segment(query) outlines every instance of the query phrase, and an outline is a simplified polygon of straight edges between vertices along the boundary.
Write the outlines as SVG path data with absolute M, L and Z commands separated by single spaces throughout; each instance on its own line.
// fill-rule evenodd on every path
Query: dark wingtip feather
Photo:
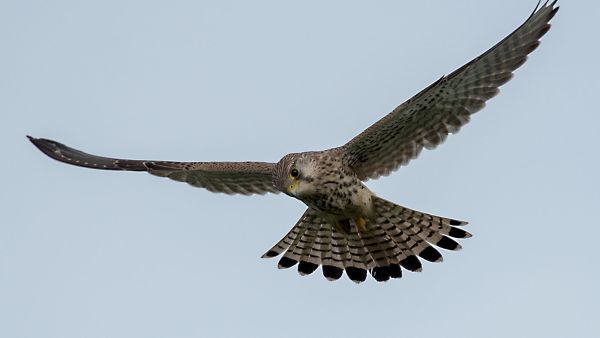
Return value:
M 547 33 L 550 29 L 551 28 L 551 24 L 545 24 L 542 29 L 538 32 L 538 38 L 540 38 Z M 538 43 L 539 45 L 539 40 Z
M 558 0 L 554 0 L 551 4 L 551 5 L 549 6 L 554 7 L 554 8 L 550 15 L 549 19 L 553 18 L 557 11 L 559 10 L 560 6 L 556 6 L 555 8 L 555 6 Z
M 358 283 L 364 282 L 366 279 L 367 271 L 364 269 L 353 267 L 347 267 L 346 269 L 346 273 L 349 278 L 350 279 L 355 282 Z
M 530 18 L 531 17 L 537 12 L 540 7 L 541 1 L 543 0 L 538 0 L 538 2 L 532 13 L 530 14 Z M 545 4 L 544 2 L 544 6 L 545 6 L 548 0 L 547 0 Z
M 27 135 L 27 137 L 32 144 L 41 151 L 48 156 L 52 158 L 56 159 L 56 156 L 55 152 L 57 149 L 55 142 L 46 139 L 40 138 L 35 138 L 31 136 Z
M 528 54 L 532 53 L 534 51 L 539 47 L 541 43 L 539 40 L 536 40 L 523 47 L 525 50 L 525 55 L 518 59 L 515 59 L 515 62 L 514 69 L 516 69 L 520 67 L 526 62 L 528 58 Z
M 144 161 L 128 160 L 123 160 L 105 157 L 89 154 L 84 152 L 67 146 L 59 142 L 48 139 L 27 136 L 30 141 L 41 151 L 46 155 L 55 160 L 72 165 L 94 169 L 113 170 L 146 171 L 146 167 L 143 165 Z
M 343 273 L 343 269 L 334 266 L 328 265 L 323 265 L 322 267 L 322 271 L 325 278 L 331 281 L 337 280 L 341 277 Z

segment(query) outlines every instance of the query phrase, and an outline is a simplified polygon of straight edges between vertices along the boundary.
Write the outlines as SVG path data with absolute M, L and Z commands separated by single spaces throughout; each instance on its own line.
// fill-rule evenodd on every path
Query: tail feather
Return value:
M 385 231 L 402 249 L 402 253 L 399 255 L 400 265 L 406 269 L 414 272 L 418 272 L 422 270 L 422 266 L 420 262 L 416 257 L 416 255 L 425 249 L 423 245 L 418 243 L 423 240 L 411 237 L 404 231 L 395 224 L 394 225 L 393 220 L 387 220 L 387 222 L 378 222 L 377 225 L 382 227 Z
M 412 235 L 411 237 L 417 241 L 420 246 L 415 253 L 419 254 L 424 250 L 428 248 L 430 243 L 445 249 L 452 250 L 458 250 L 462 248 L 458 243 L 445 236 L 451 233 L 458 238 L 464 238 L 472 236 L 467 232 L 450 225 L 461 226 L 468 223 L 464 222 L 427 214 L 400 206 L 380 198 L 375 198 L 375 206 L 379 215 L 384 215 L 391 218 L 396 225 Z M 423 240 L 421 241 L 416 240 L 417 237 Z
M 302 237 L 310 225 L 310 216 L 307 210 L 294 227 L 290 233 L 263 256 L 268 256 L 281 248 L 285 248 L 277 254 L 278 256 L 281 252 L 286 251 L 278 263 L 278 268 L 282 269 L 289 268 L 297 264 L 300 259 L 299 255 L 295 253 L 297 247 Z
M 301 217 L 291 230 L 278 242 L 270 249 L 266 253 L 261 256 L 261 258 L 270 258 L 275 257 L 279 255 L 288 249 L 294 242 L 300 233 L 304 231 L 308 223 L 306 222 L 308 209 Z
M 332 229 L 329 227 L 322 227 L 319 231 L 318 236 L 321 241 L 319 249 L 320 249 L 320 254 L 322 266 L 322 272 L 325 278 L 331 281 L 339 279 L 342 276 L 344 267 L 342 263 L 343 261 L 341 257 L 337 255 L 332 246 L 333 238 Z
M 307 231 L 303 235 L 298 245 L 294 251 L 299 253 L 300 257 L 299 261 L 298 272 L 302 275 L 308 275 L 315 271 L 318 267 L 321 261 L 319 244 L 321 240 L 317 238 L 320 226 L 320 223 L 313 223 L 308 226 Z
M 397 265 L 400 263 L 397 257 L 401 252 L 400 249 L 393 239 L 388 236 L 383 229 L 377 228 L 364 234 L 360 234 L 362 239 L 363 244 L 368 250 L 371 257 L 376 265 L 368 270 L 377 281 L 386 281 L 390 279 L 391 274 L 389 266 L 393 265 Z
M 394 258 L 390 254 L 389 248 L 390 249 L 397 245 L 394 242 L 381 228 L 377 228 L 364 234 L 360 234 L 363 246 L 367 248 L 370 256 L 377 266 L 381 266 L 385 262 L 389 262 L 388 257 Z
M 400 206 L 375 196 L 373 200 L 376 216 L 368 223 L 366 232 L 359 232 L 353 221 L 349 234 L 338 233 L 338 229 L 321 217 L 317 211 L 309 208 L 290 231 L 262 257 L 269 258 L 284 254 L 277 267 L 288 268 L 298 264 L 298 270 L 301 275 L 312 274 L 321 264 L 323 275 L 329 280 L 338 280 L 345 270 L 347 276 L 353 281 L 359 283 L 365 280 L 369 271 L 376 281 L 384 281 L 402 276 L 402 268 L 411 271 L 422 271 L 422 264 L 419 258 L 433 262 L 442 262 L 442 255 L 434 246 L 450 250 L 457 250 L 461 247 L 453 238 L 469 238 L 471 234 L 458 228 L 468 223 L 460 221 L 424 213 Z
M 352 257 L 352 261 L 355 263 L 355 267 L 361 269 L 366 270 L 374 266 L 374 262 L 372 258 L 371 258 L 367 249 L 362 242 L 362 241 L 356 230 L 354 230 L 349 234 L 347 236 L 348 244 L 350 253 Z
M 311 223 L 306 223 L 302 230 L 296 237 L 293 242 L 284 254 L 278 265 L 279 268 L 288 268 L 293 266 L 301 260 L 302 248 L 304 247 L 304 243 L 307 241 L 305 235 L 309 229 Z M 295 263 L 290 265 L 288 264 L 282 264 L 281 265 L 282 261 L 295 261 Z
M 348 242 L 345 236 L 331 228 L 332 240 L 332 258 L 335 262 L 334 266 L 343 270 L 344 270 L 348 267 L 352 267 L 359 262 L 354 262 L 348 246 Z
M 336 231 L 329 227 L 331 232 L 332 259 L 335 263 L 335 266 L 341 267 L 343 269 L 354 264 L 349 249 L 346 237 L 342 234 Z
M 323 224 L 331 230 L 332 238 L 332 251 L 333 265 L 323 269 L 323 274 L 327 276 L 331 271 L 335 272 L 334 278 L 339 280 L 342 271 L 346 271 L 346 275 L 355 282 L 360 283 L 366 279 L 366 267 L 365 256 L 359 249 L 361 244 L 357 244 L 356 238 L 340 233 L 329 224 Z
M 386 208 L 390 209 L 402 218 L 414 222 L 418 223 L 421 228 L 425 228 L 443 235 L 449 235 L 456 238 L 467 238 L 472 236 L 464 230 L 457 228 L 468 224 L 468 222 L 436 216 L 409 209 L 384 200 L 378 198 L 378 203 L 386 205 Z

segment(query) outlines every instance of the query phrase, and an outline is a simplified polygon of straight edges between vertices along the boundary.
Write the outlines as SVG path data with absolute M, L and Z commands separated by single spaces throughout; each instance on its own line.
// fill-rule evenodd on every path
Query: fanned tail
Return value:
M 376 216 L 368 223 L 366 232 L 359 232 L 352 220 L 350 233 L 342 234 L 315 211 L 309 208 L 291 230 L 276 244 L 261 257 L 270 258 L 283 254 L 278 264 L 278 268 L 289 268 L 297 264 L 300 275 L 312 274 L 321 264 L 323 275 L 329 280 L 338 280 L 345 270 L 347 276 L 353 281 L 359 283 L 365 280 L 368 272 L 378 281 L 386 281 L 392 278 L 402 278 L 402 269 L 417 272 L 423 270 L 419 258 L 432 262 L 442 262 L 442 255 L 435 247 L 455 251 L 461 248 L 460 244 L 453 239 L 471 237 L 470 233 L 460 228 L 465 222 L 424 213 L 401 206 L 377 197 L 372 197 Z

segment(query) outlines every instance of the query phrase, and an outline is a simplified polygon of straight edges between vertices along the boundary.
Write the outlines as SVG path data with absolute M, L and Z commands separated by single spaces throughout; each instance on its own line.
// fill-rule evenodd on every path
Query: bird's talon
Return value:
M 358 231 L 362 233 L 366 233 L 367 231 L 367 221 L 361 216 L 357 216 L 359 217 L 355 218 L 355 221 Z

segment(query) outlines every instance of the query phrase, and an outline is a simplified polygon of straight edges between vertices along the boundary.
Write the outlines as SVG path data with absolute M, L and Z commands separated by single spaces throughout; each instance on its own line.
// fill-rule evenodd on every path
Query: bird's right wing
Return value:
M 28 136 L 29 140 L 46 155 L 58 161 L 82 167 L 107 170 L 145 171 L 151 174 L 187 183 L 193 186 L 204 188 L 212 192 L 220 192 L 228 194 L 241 194 L 246 195 L 272 193 L 280 193 L 272 184 L 272 174 L 275 164 L 262 162 L 186 162 L 154 161 L 119 159 L 104 157 L 93 155 L 77 150 L 55 141 L 41 138 L 35 138 Z
M 455 133 L 469 121 L 471 115 L 484 107 L 485 102 L 497 94 L 500 86 L 512 78 L 512 72 L 525 62 L 528 54 L 537 48 L 540 39 L 550 28 L 549 22 L 558 10 L 554 1 L 537 7 L 529 18 L 518 28 L 489 50 L 450 74 L 443 77 L 398 107 L 340 148 L 343 154 L 344 162 L 353 169 L 361 180 L 373 179 L 383 175 L 387 175 L 416 157 L 423 148 L 432 149 L 444 141 L 449 133 Z

